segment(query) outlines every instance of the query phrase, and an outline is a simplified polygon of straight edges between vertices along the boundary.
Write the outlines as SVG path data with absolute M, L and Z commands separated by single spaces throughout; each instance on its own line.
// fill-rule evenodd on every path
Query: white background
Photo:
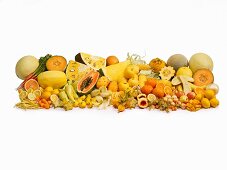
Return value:
M 217 170 L 227 170 L 227 164 L 227 115 L 225 107 L 226 88 L 226 65 L 227 21 L 227 3 L 223 0 L 156 0 L 130 0 L 126 1 L 120 0 L 98 0 L 94 1 L 84 0 L 79 1 L 59 0 L 0 0 L 0 72 L 1 76 L 0 117 L 0 170 L 48 170 L 52 169 L 57 170 L 91 170 L 96 169 L 103 170 L 132 169 L 145 170 L 149 169 L 160 170 L 172 169 L 177 170 L 192 170 L 196 169 Z M 220 85 L 220 92 L 218 96 L 221 102 L 220 108 L 201 111 L 194 113 L 179 111 L 168 114 L 157 111 L 133 110 L 118 114 L 113 108 L 104 111 L 94 110 L 81 110 L 77 109 L 67 112 L 61 110 L 35 111 L 23 111 L 13 108 L 14 104 L 19 101 L 15 89 L 21 81 L 15 75 L 15 64 L 20 57 L 30 54 L 39 57 L 49 53 L 62 55 L 68 59 L 74 59 L 75 54 L 81 51 L 105 57 L 113 54 L 118 56 L 121 60 L 125 59 L 127 52 L 135 52 L 147 56 L 147 61 L 155 57 L 166 59 L 174 53 L 181 53 L 189 58 L 193 54 L 201 51 L 210 55 L 214 61 L 214 68 L 215 82 Z

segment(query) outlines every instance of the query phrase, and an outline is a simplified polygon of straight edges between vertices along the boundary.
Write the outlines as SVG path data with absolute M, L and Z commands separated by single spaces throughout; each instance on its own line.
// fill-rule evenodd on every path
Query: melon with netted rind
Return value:
M 15 70 L 16 74 L 18 77 L 19 78 L 23 80 L 31 73 L 34 72 L 39 65 L 39 60 L 33 56 L 28 55 L 23 57 L 17 62 Z
M 187 67 L 188 65 L 188 61 L 186 57 L 184 55 L 180 54 L 175 54 L 171 56 L 170 56 L 167 62 L 167 66 L 172 66 L 176 72 L 180 67 Z
M 192 56 L 189 61 L 189 66 L 193 73 L 195 73 L 197 70 L 202 69 L 209 69 L 211 72 L 213 69 L 213 62 L 211 58 L 211 57 L 204 53 L 197 53 L 193 55 Z

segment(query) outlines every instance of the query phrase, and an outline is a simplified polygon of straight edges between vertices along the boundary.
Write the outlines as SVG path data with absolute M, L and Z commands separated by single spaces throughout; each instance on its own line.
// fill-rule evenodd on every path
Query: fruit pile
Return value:
M 24 56 L 16 63 L 16 73 L 18 77 L 23 80 L 17 89 L 19 94 L 20 102 L 15 106 L 22 109 L 39 109 L 62 108 L 66 110 L 71 110 L 75 107 L 84 108 L 92 108 L 96 107 L 102 109 L 112 106 L 120 112 L 137 107 L 143 109 L 148 108 L 149 110 L 156 109 L 167 112 L 181 109 L 191 111 L 197 111 L 201 109 L 215 108 L 219 105 L 219 101 L 216 97 L 219 90 L 218 85 L 214 83 L 213 64 L 212 58 L 203 53 L 197 53 L 192 56 L 189 61 L 184 55 L 178 54 L 173 55 L 166 61 L 159 58 L 154 58 L 148 63 L 140 56 L 136 54 L 127 54 L 126 60 L 120 62 L 116 56 L 110 56 L 106 58 L 95 56 L 81 52 L 76 55 L 74 60 L 67 61 L 63 56 L 53 56 L 49 54 L 38 59 L 33 56 Z

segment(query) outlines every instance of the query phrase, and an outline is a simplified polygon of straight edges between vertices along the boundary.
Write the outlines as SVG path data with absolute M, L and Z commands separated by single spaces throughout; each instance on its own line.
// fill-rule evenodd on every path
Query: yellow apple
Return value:
M 135 77 L 129 79 L 128 82 L 129 86 L 131 87 L 138 86 L 139 82 L 138 79 L 138 75 L 133 76 Z
M 132 64 L 132 65 L 127 66 L 124 73 L 125 78 L 129 78 L 128 79 L 135 77 L 133 76 L 136 75 L 139 73 L 139 66 L 135 65 Z
M 129 89 L 129 83 L 127 82 L 120 82 L 118 86 L 118 87 L 120 91 L 125 91 L 128 87 Z

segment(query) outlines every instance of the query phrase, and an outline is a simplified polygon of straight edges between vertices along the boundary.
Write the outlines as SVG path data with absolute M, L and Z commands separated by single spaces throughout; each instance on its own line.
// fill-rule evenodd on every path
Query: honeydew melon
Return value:
M 190 59 L 189 62 L 189 66 L 193 73 L 195 73 L 197 70 L 202 69 L 209 69 L 211 72 L 213 69 L 213 62 L 211 58 L 211 57 L 204 53 L 198 53 L 194 54 Z
M 18 77 L 19 78 L 23 80 L 31 73 L 33 73 L 39 65 L 39 60 L 33 56 L 28 55 L 23 57 L 17 62 L 15 70 Z

